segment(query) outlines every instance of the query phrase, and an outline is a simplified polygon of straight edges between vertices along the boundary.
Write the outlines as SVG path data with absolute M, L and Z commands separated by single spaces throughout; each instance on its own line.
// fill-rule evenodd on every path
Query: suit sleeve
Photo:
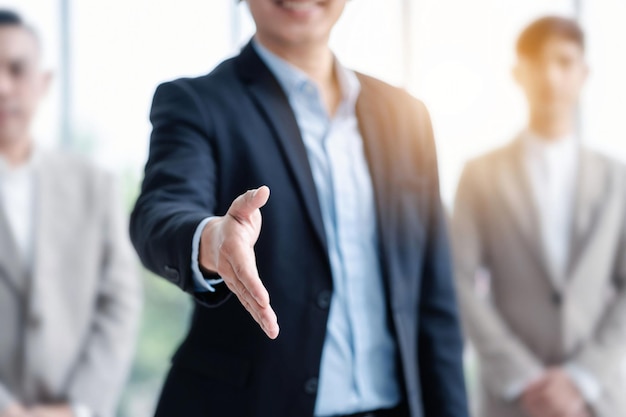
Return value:
M 624 213 L 620 233 L 620 240 L 614 256 L 615 262 L 613 273 L 613 281 L 616 292 L 615 296 L 609 305 L 599 325 L 590 341 L 572 361 L 575 364 L 586 371 L 603 385 L 615 379 L 616 374 L 626 359 L 626 213 Z
M 513 399 L 522 392 L 527 384 L 531 382 L 543 373 L 543 366 L 506 325 L 488 297 L 479 295 L 476 290 L 476 278 L 481 270 L 489 267 L 485 263 L 483 228 L 480 218 L 480 202 L 489 197 L 480 195 L 481 188 L 477 183 L 479 177 L 476 162 L 470 162 L 463 172 L 458 188 L 452 223 L 452 234 L 456 284 L 465 329 L 479 355 L 482 371 L 486 376 L 487 387 L 494 395 L 509 399 Z
M 430 217 L 428 222 L 427 249 L 424 265 L 422 286 L 420 298 L 419 340 L 419 362 L 424 414 L 429 416 L 450 417 L 459 417 L 468 416 L 468 409 L 463 370 L 463 344 L 455 297 L 445 213 L 441 200 L 439 186 L 437 160 L 431 123 L 426 108 L 418 101 L 419 129 L 423 131 L 422 137 L 426 139 L 420 153 L 424 157 L 422 161 L 428 172 L 430 186 L 428 196 Z
M 128 238 L 126 217 L 113 181 L 109 178 L 102 193 L 104 201 L 108 202 L 103 221 L 103 235 L 100 276 L 89 333 L 84 342 L 79 360 L 72 373 L 68 383 L 68 400 L 73 404 L 80 404 L 92 411 L 93 415 L 100 417 L 113 416 L 130 368 L 134 352 L 140 319 L 142 299 L 141 288 L 136 259 Z
M 197 292 L 192 269 L 192 244 L 194 233 L 202 221 L 216 214 L 217 160 L 211 141 L 213 134 L 207 111 L 201 110 L 197 95 L 183 79 L 159 86 L 154 97 L 150 117 L 153 128 L 151 136 L 150 149 L 140 196 L 131 216 L 130 232 L 132 241 L 142 262 L 149 270 L 165 278 L 193 296 L 200 303 L 210 307 L 218 306 L 228 298 L 231 293 L 224 284 L 216 286 L 216 291 Z M 206 279 L 219 279 L 215 275 Z

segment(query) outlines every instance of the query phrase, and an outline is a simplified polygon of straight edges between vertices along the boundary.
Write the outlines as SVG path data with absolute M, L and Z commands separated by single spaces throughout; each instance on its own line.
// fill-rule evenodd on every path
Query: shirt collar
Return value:
M 275 54 L 264 46 L 254 37 L 252 43 L 253 47 L 260 57 L 276 78 L 288 97 L 289 98 L 303 91 L 310 85 L 317 86 L 306 73 Z M 359 80 L 355 73 L 342 65 L 335 56 L 334 61 L 335 69 L 342 95 L 342 102 L 352 108 L 355 106 L 361 87 Z
M 578 148 L 578 141 L 576 135 L 570 134 L 554 139 L 546 139 L 535 133 L 529 130 L 527 130 L 523 135 L 526 150 L 530 155 L 541 156 L 555 156 L 576 155 Z
M 342 65 L 339 60 L 335 57 L 335 66 L 338 80 L 342 95 L 343 102 L 350 108 L 354 108 L 361 90 L 361 85 L 357 76 L 354 71 L 350 70 Z
M 9 176 L 18 175 L 21 173 L 26 173 L 31 171 L 38 165 L 41 158 L 41 151 L 37 145 L 32 144 L 30 153 L 27 159 L 21 164 L 17 166 L 11 166 L 4 155 L 0 154 L 0 176 Z

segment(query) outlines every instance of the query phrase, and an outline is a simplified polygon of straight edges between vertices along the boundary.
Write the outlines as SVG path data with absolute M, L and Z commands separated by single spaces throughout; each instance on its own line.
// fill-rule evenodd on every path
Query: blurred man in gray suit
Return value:
M 112 417 L 131 362 L 140 311 L 140 288 L 135 261 L 127 237 L 126 220 L 109 176 L 76 157 L 42 151 L 31 140 L 30 127 L 37 105 L 46 90 L 50 76 L 40 69 L 40 46 L 36 35 L 15 13 L 0 10 L 0 417 Z
M 575 130 L 578 98 L 588 72 L 584 56 L 584 35 L 575 21 L 557 17 L 547 17 L 534 22 L 520 36 L 517 46 L 518 60 L 514 73 L 526 96 L 529 106 L 529 127 L 508 145 L 470 162 L 466 167 L 459 186 L 453 222 L 454 249 L 459 296 L 466 328 L 479 356 L 483 389 L 482 416 L 495 417 L 611 417 L 626 416 L 626 380 L 622 370 L 626 352 L 626 170 L 622 164 L 581 146 Z M 481 296 L 477 290 L 481 278 L 491 285 Z

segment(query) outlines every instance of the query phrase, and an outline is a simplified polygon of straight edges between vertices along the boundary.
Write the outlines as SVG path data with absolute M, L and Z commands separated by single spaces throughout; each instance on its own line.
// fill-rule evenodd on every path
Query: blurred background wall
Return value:
M 438 145 L 444 201 L 450 206 L 462 166 L 469 158 L 508 141 L 523 127 L 527 116 L 524 101 L 511 76 L 515 40 L 522 27 L 532 19 L 548 13 L 579 17 L 588 35 L 588 58 L 592 71 L 581 106 L 580 128 L 584 142 L 626 160 L 626 126 L 623 116 L 626 93 L 626 54 L 623 42 L 626 37 L 626 2 L 619 0 L 352 0 L 334 33 L 331 44 L 340 60 L 346 65 L 405 88 L 426 102 L 432 115 Z M 150 128 L 147 116 L 154 89 L 160 82 L 178 77 L 202 75 L 226 57 L 231 56 L 249 39 L 254 29 L 246 7 L 233 0 L 109 0 L 105 2 L 68 0 L 9 0 L 0 4 L 19 11 L 40 30 L 44 43 L 46 65 L 55 70 L 56 82 L 40 114 L 36 128 L 37 140 L 45 146 L 60 146 L 79 150 L 119 174 L 122 179 L 129 209 L 134 202 L 147 152 Z M 147 416 L 152 412 L 170 357 L 185 332 L 190 308 L 188 298 L 164 281 L 145 274 L 146 304 L 139 347 L 133 372 L 119 416 Z M 475 371 L 469 354 L 468 378 L 473 385 Z

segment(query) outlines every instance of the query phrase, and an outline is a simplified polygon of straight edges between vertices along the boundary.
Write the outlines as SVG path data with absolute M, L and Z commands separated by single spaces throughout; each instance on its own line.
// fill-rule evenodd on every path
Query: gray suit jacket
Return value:
M 572 363 L 584 369 L 601 384 L 602 396 L 592 407 L 598 417 L 626 416 L 626 380 L 619 368 L 626 358 L 626 168 L 620 164 L 588 149 L 582 148 L 568 272 L 566 277 L 554 277 L 548 267 L 540 236 L 538 215 L 522 160 L 523 150 L 521 138 L 511 144 L 467 164 L 459 186 L 452 225 L 458 295 L 466 330 L 478 353 L 484 392 L 481 415 L 492 417 L 520 417 L 524 415 L 518 404 L 503 399 L 504 388 L 530 378 L 544 367 Z M 477 277 L 489 277 L 490 293 L 482 296 L 476 292 Z
M 127 237 L 126 218 L 110 177 L 79 158 L 58 153 L 43 153 L 36 167 L 35 261 L 30 274 L 22 263 L 4 213 L 0 209 L 0 411 L 14 401 L 26 404 L 63 402 L 68 401 L 85 405 L 100 417 L 113 416 L 131 362 L 140 312 L 141 294 L 135 259 Z

